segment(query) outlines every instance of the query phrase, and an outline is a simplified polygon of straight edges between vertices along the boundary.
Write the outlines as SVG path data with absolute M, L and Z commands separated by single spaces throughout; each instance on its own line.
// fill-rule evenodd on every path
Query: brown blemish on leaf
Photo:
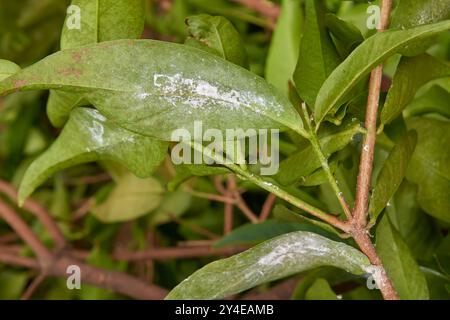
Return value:
M 69 67 L 60 69 L 57 71 L 58 73 L 59 74 L 63 76 L 73 76 L 78 79 L 83 73 L 83 71 L 74 67 Z
M 74 52 L 72 55 L 72 57 L 75 62 L 79 62 L 81 59 L 81 53 L 79 52 Z
M 13 80 L 13 83 L 14 89 L 18 89 L 26 85 L 28 82 L 29 81 L 23 79 L 21 80 Z

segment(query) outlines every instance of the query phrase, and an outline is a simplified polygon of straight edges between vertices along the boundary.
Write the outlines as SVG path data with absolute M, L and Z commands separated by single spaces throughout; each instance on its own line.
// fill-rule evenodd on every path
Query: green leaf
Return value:
M 79 93 L 75 93 L 56 90 L 50 90 L 48 99 L 46 107 L 47 111 L 47 115 L 52 125 L 56 127 L 60 127 L 64 125 L 68 119 L 71 110 L 79 106 L 86 105 Z
M 410 159 L 414 151 L 417 141 L 417 133 L 414 131 L 409 131 L 391 151 L 388 157 L 385 161 L 376 181 L 369 207 L 370 220 L 370 224 L 374 225 L 379 215 L 389 202 L 389 201 L 393 196 L 403 180 L 407 170 Z
M 448 101 L 450 101 L 450 93 L 439 85 L 433 85 L 431 88 L 417 98 L 412 101 L 406 108 L 403 113 L 406 118 L 431 113 L 437 113 L 442 115 L 450 119 L 450 109 L 448 106 Z
M 132 174 L 130 174 L 121 178 L 109 194 L 106 200 L 100 203 L 93 204 L 91 211 L 93 215 L 103 222 L 110 223 L 133 220 L 157 208 L 162 199 L 163 189 L 159 182 L 154 178 L 139 179 Z
M 404 180 L 402 184 L 396 193 L 394 199 L 390 201 L 390 206 L 386 207 L 386 211 L 392 224 L 398 231 L 413 254 L 415 258 L 425 261 L 430 260 L 442 239 L 438 228 L 432 218 L 422 211 L 417 201 L 417 189 L 411 184 Z
M 284 221 L 296 222 L 300 224 L 306 224 L 310 226 L 310 230 L 303 230 L 306 231 L 310 231 L 327 237 L 336 240 L 340 240 L 334 236 L 340 235 L 339 231 L 338 231 L 328 224 L 321 221 L 316 220 L 307 217 L 301 214 L 291 210 L 282 205 L 276 205 L 273 210 L 273 214 L 274 218 L 279 220 Z
M 264 283 L 279 279 L 306 270 L 325 265 L 338 267 L 355 274 L 363 274 L 370 265 L 367 257 L 357 250 L 345 244 L 333 241 L 310 232 L 298 231 L 280 236 L 262 243 L 244 252 L 225 259 L 219 260 L 209 264 L 196 272 L 181 283 L 169 293 L 166 299 L 220 299 L 243 291 Z
M 401 299 L 408 300 L 419 300 L 428 299 L 429 295 L 426 280 L 417 263 L 414 259 L 408 247 L 398 233 L 392 226 L 387 216 L 384 216 L 377 228 L 376 235 L 376 250 L 382 261 L 388 275 L 392 281 L 395 288 Z
M 424 54 L 413 58 L 403 57 L 401 60 L 393 79 L 392 84 L 387 96 L 386 101 L 380 116 L 382 125 L 388 123 L 400 115 L 403 110 L 413 99 L 418 89 L 428 82 L 435 79 L 450 76 L 450 64 L 439 60 L 427 54 Z
M 144 29 L 144 0 L 138 0 L 120 1 L 112 0 L 72 0 L 71 4 L 79 7 L 80 21 L 80 28 L 69 28 L 68 25 L 78 12 L 70 11 L 67 15 L 63 27 L 61 35 L 61 49 L 66 49 L 75 48 L 99 42 L 121 39 L 139 39 Z M 56 90 L 51 90 L 47 105 L 47 115 L 54 126 L 61 126 L 66 122 L 71 109 L 79 105 L 80 98 L 78 94 L 63 92 Z
M 272 37 L 266 62 L 265 73 L 265 77 L 269 83 L 273 84 L 278 90 L 288 96 L 288 83 L 291 79 L 297 63 L 299 52 L 303 15 L 301 1 L 297 0 L 283 0 L 281 6 L 281 11 Z
M 412 1 L 406 0 L 400 0 L 392 16 L 391 24 L 392 28 L 400 28 L 405 29 L 420 25 L 429 24 L 450 18 L 450 3 L 446 0 L 416 0 Z
M 144 28 L 145 14 L 143 0 L 129 0 L 125 1 L 109 0 L 72 0 L 71 4 L 80 7 L 80 29 L 74 28 L 68 28 L 68 20 L 73 17 L 73 13 L 68 13 L 62 30 L 61 41 L 61 49 L 65 49 L 74 48 L 94 43 L 99 42 L 121 39 L 133 39 L 140 38 Z
M 317 278 L 314 282 L 309 288 L 306 293 L 305 296 L 305 300 L 337 300 L 337 296 L 336 295 L 333 291 L 327 280 L 326 280 L 322 278 Z
M 418 200 L 421 207 L 429 214 L 444 221 L 450 222 L 450 168 L 448 164 L 450 163 L 450 151 L 448 147 L 450 144 L 450 123 L 447 121 L 442 121 L 424 118 L 412 118 L 407 121 L 407 125 L 409 129 L 417 130 L 418 136 L 418 142 L 407 172 L 407 178 L 418 185 Z
M 253 245 L 272 238 L 294 231 L 306 231 L 315 232 L 317 229 L 321 230 L 310 223 L 306 223 L 303 220 L 301 223 L 295 222 L 282 222 L 274 220 L 269 220 L 256 224 L 249 223 L 241 226 L 235 229 L 229 234 L 220 239 L 213 246 L 218 248 L 227 246 L 251 244 Z
M 0 81 L 16 73 L 21 69 L 19 66 L 12 62 L 7 60 L 0 59 Z
M 106 117 L 131 131 L 165 140 L 173 140 L 172 134 L 175 129 L 186 129 L 193 135 L 194 121 L 202 121 L 203 129 L 214 128 L 221 130 L 233 128 L 251 129 L 283 129 L 287 127 L 302 135 L 306 135 L 299 115 L 289 101 L 261 78 L 242 68 L 213 55 L 191 47 L 172 43 L 149 40 L 118 40 L 80 48 L 65 50 L 52 55 L 8 78 L 0 83 L 0 95 L 19 90 L 58 88 L 70 91 L 79 91 Z
M 163 198 L 159 206 L 151 215 L 149 220 L 152 226 L 157 226 L 168 222 L 173 220 L 172 216 L 178 217 L 185 213 L 189 209 L 191 202 L 192 197 L 189 193 L 178 190 L 177 191 L 165 193 Z
M 204 14 L 186 17 L 187 30 L 190 36 L 186 40 L 186 44 L 215 54 L 233 63 L 246 68 L 248 67 L 248 62 L 244 44 L 238 32 L 229 20 L 220 16 L 212 16 Z
M 28 280 L 29 276 L 28 276 L 27 272 L 21 271 L 3 270 L 3 268 L 0 273 L 0 296 L 2 300 L 14 300 L 19 299 L 23 293 L 23 291 L 26 287 Z
M 341 57 L 344 58 L 348 56 L 364 39 L 360 31 L 356 26 L 351 23 L 341 19 L 335 15 L 328 13 L 325 17 L 325 21 L 326 25 L 329 29 L 333 36 L 334 41 L 337 49 Z
M 317 123 L 320 123 L 329 112 L 345 102 L 348 94 L 364 77 L 368 75 L 373 68 L 394 54 L 405 48 L 409 45 L 423 41 L 446 30 L 450 29 L 450 21 L 445 21 L 434 24 L 422 26 L 406 30 L 391 30 L 376 34 L 366 40 L 352 52 L 348 58 L 338 66 L 326 80 L 318 93 L 315 105 L 315 118 Z
M 140 177 L 148 177 L 165 157 L 168 147 L 167 143 L 133 133 L 118 126 L 105 118 L 94 109 L 78 108 L 72 111 L 70 119 L 57 139 L 48 150 L 33 162 L 27 170 L 21 183 L 19 194 L 19 202 L 21 203 L 41 184 L 54 173 L 60 170 L 82 163 L 105 159 L 116 161 L 124 166 Z
M 314 152 L 312 146 L 309 146 L 291 155 L 280 163 L 279 171 L 276 177 L 277 181 L 284 185 L 294 184 L 306 179 L 306 177 L 312 173 L 321 166 L 320 161 Z M 353 121 L 348 123 L 336 133 L 321 137 L 319 141 L 324 153 L 327 158 L 336 152 L 342 149 L 351 142 L 353 138 L 360 130 L 360 125 L 358 121 Z
M 207 176 L 214 175 L 225 174 L 230 172 L 228 168 L 224 167 L 214 166 L 210 166 L 203 164 L 183 164 L 175 166 L 176 174 L 173 178 L 168 184 L 168 190 L 171 191 L 175 190 L 179 185 L 187 180 L 192 177 L 197 176 Z
M 293 78 L 298 92 L 303 101 L 312 109 L 315 104 L 316 98 L 320 88 L 324 82 L 339 63 L 338 55 L 325 26 L 325 10 L 322 1 L 308 0 L 305 3 L 305 22 L 302 39 L 301 40 L 299 57 Z
M 439 22 L 450 18 L 450 3 L 446 0 L 419 0 L 413 1 L 403 0 L 399 0 L 398 4 L 391 18 L 391 28 L 406 29 L 417 26 Z M 402 54 L 412 56 L 425 52 L 427 48 L 435 42 L 437 38 L 433 37 L 423 42 L 414 44 L 406 49 Z

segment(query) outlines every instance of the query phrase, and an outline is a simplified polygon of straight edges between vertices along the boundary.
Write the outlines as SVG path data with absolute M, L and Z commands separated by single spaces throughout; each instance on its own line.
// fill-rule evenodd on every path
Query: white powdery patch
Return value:
M 95 121 L 93 122 L 93 126 L 89 126 L 88 129 L 90 133 L 91 138 L 96 145 L 100 146 L 104 145 L 104 128 L 103 124 Z
M 285 244 L 278 246 L 267 255 L 258 260 L 258 264 L 270 266 L 274 266 L 279 264 L 283 264 L 287 261 L 295 259 L 297 260 L 302 255 L 308 253 L 308 259 L 311 259 L 311 254 L 313 253 L 317 256 L 322 256 L 326 255 L 330 253 L 330 248 L 321 244 L 317 239 L 310 239 L 306 237 L 295 243 L 291 244 Z
M 95 145 L 101 147 L 108 143 L 111 139 L 107 132 L 105 134 L 105 125 L 107 118 L 100 113 L 96 111 L 92 110 L 89 114 L 97 121 L 93 121 L 93 126 L 86 127 L 90 133 L 90 136 Z M 125 142 L 135 142 L 135 135 L 130 132 L 126 132 L 129 134 L 122 135 L 121 141 Z M 91 148 L 88 148 L 88 151 L 92 151 Z
M 261 113 L 261 109 L 256 106 L 266 107 L 269 103 L 266 99 L 248 92 L 240 92 L 234 89 L 228 90 L 224 90 L 206 81 L 199 79 L 186 78 L 182 74 L 178 73 L 174 75 L 158 74 L 154 74 L 153 79 L 153 83 L 156 88 L 159 88 L 167 100 L 173 104 L 181 102 L 187 104 L 193 108 L 198 108 L 211 107 L 211 101 L 217 104 L 233 109 L 238 109 L 240 105 L 244 105 L 257 113 Z M 281 106 L 274 106 L 274 103 L 270 103 L 270 110 L 281 114 L 282 110 Z

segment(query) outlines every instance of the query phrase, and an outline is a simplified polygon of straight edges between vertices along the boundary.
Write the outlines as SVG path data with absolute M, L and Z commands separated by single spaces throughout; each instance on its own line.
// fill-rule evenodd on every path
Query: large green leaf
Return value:
M 49 149 L 33 162 L 27 170 L 22 180 L 19 192 L 19 201 L 23 202 L 36 188 L 55 172 L 78 164 L 92 161 L 108 159 L 120 163 L 140 177 L 148 177 L 165 157 L 168 147 L 166 142 L 160 141 L 125 130 L 105 118 L 94 109 L 82 108 L 76 108 L 72 112 L 68 122 L 59 136 Z
M 376 250 L 382 261 L 386 271 L 401 299 L 407 300 L 416 299 L 420 300 L 429 298 L 429 294 L 425 277 L 420 270 L 409 249 L 395 228 L 393 228 L 387 216 L 384 216 L 377 228 L 376 237 Z
M 447 121 L 442 121 L 424 118 L 412 118 L 407 121 L 408 128 L 416 130 L 418 134 L 418 144 L 411 160 L 407 174 L 407 178 L 418 185 L 418 200 L 420 205 L 426 212 L 435 217 L 445 221 L 450 222 L 450 165 L 450 151 L 448 147 L 450 144 L 450 123 Z
M 374 67 L 382 62 L 389 57 L 410 45 L 424 40 L 446 30 L 450 29 L 450 21 L 444 21 L 434 24 L 421 26 L 406 30 L 395 30 L 378 33 L 366 40 L 352 52 L 344 62 L 339 65 L 327 79 L 319 91 L 315 105 L 315 118 L 318 123 L 325 117 L 330 110 L 333 110 L 348 99 L 347 95 Z
M 320 161 L 314 152 L 312 146 L 309 146 L 291 155 L 280 163 L 279 171 L 275 178 L 282 184 L 287 185 L 297 183 L 312 173 L 317 169 L 321 167 Z M 319 142 L 326 157 L 342 149 L 351 142 L 353 138 L 360 130 L 360 125 L 358 121 L 352 121 L 344 126 L 339 132 L 331 134 L 321 137 Z
M 442 239 L 442 237 L 433 219 L 422 210 L 418 204 L 417 199 L 417 189 L 410 183 L 404 180 L 386 210 L 393 227 L 396 228 L 413 254 L 415 258 L 425 261 L 431 259 L 435 251 Z
M 392 149 L 379 174 L 374 188 L 370 202 L 369 211 L 371 224 L 375 223 L 379 215 L 386 206 L 400 185 L 406 173 L 410 159 L 414 151 L 417 141 L 417 134 L 414 130 L 405 135 L 399 143 Z
M 450 92 L 438 85 L 434 85 L 421 95 L 412 101 L 406 108 L 403 113 L 405 117 L 411 117 L 429 113 L 437 113 L 442 115 L 450 119 L 450 109 L 448 106 L 448 101 L 450 101 Z
M 293 78 L 298 92 L 303 101 L 305 101 L 309 107 L 313 108 L 318 92 L 325 80 L 337 66 L 339 63 L 339 58 L 328 33 L 325 26 L 325 9 L 322 1 L 311 0 L 307 0 L 305 4 L 305 22 L 302 39 L 301 40 L 299 57 Z
M 311 223 L 304 220 L 299 223 L 300 218 L 295 222 L 291 222 L 272 220 L 268 220 L 257 224 L 249 223 L 241 226 L 235 229 L 229 234 L 217 241 L 214 245 L 214 247 L 221 247 L 233 245 L 246 245 L 251 244 L 253 245 L 280 235 L 295 231 L 307 231 L 316 233 L 318 231 L 322 231 Z
M 220 299 L 243 291 L 263 283 L 275 280 L 306 270 L 325 265 L 338 267 L 355 274 L 365 274 L 370 264 L 367 257 L 357 250 L 345 244 L 333 241 L 313 233 L 301 231 L 297 231 L 280 236 L 262 243 L 244 252 L 225 259 L 219 260 L 209 264 L 196 272 L 181 283 L 170 292 L 166 299 Z
M 138 178 L 132 174 L 128 174 L 117 181 L 117 183 L 104 201 L 100 203 L 94 203 L 91 208 L 91 213 L 103 222 L 111 223 L 127 221 L 135 219 L 157 208 L 162 200 L 162 196 L 164 191 L 159 181 L 152 177 L 143 179 Z
M 80 20 L 81 24 L 81 29 L 68 29 L 67 22 L 71 15 L 67 14 L 66 21 L 63 27 L 61 38 L 61 48 L 66 49 L 78 47 L 88 44 L 119 39 L 135 39 L 141 36 L 144 26 L 145 17 L 144 4 L 144 0 L 72 0 L 72 5 L 76 5 L 80 8 L 81 18 Z
M 337 296 L 333 291 L 330 285 L 327 280 L 322 278 L 317 278 L 314 282 L 308 289 L 305 294 L 305 300 L 337 300 Z
M 0 95 L 20 90 L 58 88 L 66 90 L 83 92 L 86 99 L 97 107 L 101 113 L 111 120 L 132 131 L 166 140 L 171 140 L 173 131 L 177 129 L 186 129 L 193 135 L 194 121 L 202 121 L 203 129 L 214 128 L 221 130 L 234 128 L 251 129 L 265 128 L 276 129 L 290 128 L 300 134 L 306 135 L 299 115 L 289 101 L 261 78 L 244 69 L 216 56 L 185 45 L 149 40 L 118 40 L 75 49 L 65 50 L 52 55 L 8 78 L 0 83 Z
M 204 14 L 193 16 L 188 17 L 185 21 L 187 25 L 187 30 L 190 35 L 186 40 L 186 44 L 216 54 L 224 59 L 246 68 L 248 67 L 248 62 L 244 44 L 239 34 L 230 21 L 223 17 L 219 16 L 212 16 Z
M 450 18 L 450 2 L 447 0 L 416 0 L 412 1 L 408 0 L 400 0 L 392 16 L 391 26 L 394 28 L 403 28 L 403 29 L 425 24 L 429 24 Z
M 413 99 L 418 89 L 428 82 L 434 79 L 450 76 L 450 64 L 439 60 L 429 55 L 425 54 L 413 58 L 403 57 L 394 76 L 391 87 L 387 96 L 386 101 L 380 116 L 382 125 L 388 123 L 400 115 L 403 110 Z
M 391 17 L 391 28 L 406 29 L 417 26 L 429 24 L 448 19 L 450 19 L 450 2 L 446 0 L 417 0 L 413 1 L 407 0 L 398 0 L 396 8 Z M 432 38 L 423 42 L 414 44 L 405 49 L 402 54 L 413 56 L 425 52 L 426 49 L 436 41 L 436 39 Z
M 140 38 L 144 27 L 144 0 L 72 0 L 71 4 L 79 8 L 79 12 L 71 11 L 67 14 L 61 35 L 61 50 L 79 47 L 100 42 L 121 39 L 135 39 Z M 47 112 L 50 120 L 55 126 L 62 126 L 67 119 L 71 109 L 78 105 L 80 99 L 79 95 L 59 91 L 55 90 L 51 90 L 47 104 Z M 80 28 L 69 28 L 68 25 L 78 12 L 80 15 Z
M 10 61 L 6 60 L 0 59 L 0 81 L 14 74 L 20 70 L 20 67 L 14 63 Z
M 301 1 L 297 0 L 283 0 L 282 2 L 280 15 L 277 21 L 277 25 L 273 34 L 266 63 L 265 72 L 265 77 L 269 83 L 273 84 L 281 92 L 288 96 L 288 83 L 291 79 L 298 59 L 300 43 L 303 15 Z

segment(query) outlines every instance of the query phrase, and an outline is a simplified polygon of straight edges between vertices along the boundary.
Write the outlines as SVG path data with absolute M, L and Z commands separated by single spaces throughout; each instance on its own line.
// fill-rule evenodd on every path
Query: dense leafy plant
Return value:
M 57 17 L 67 8 L 51 0 L 39 4 L 28 0 L 28 7 L 17 7 L 12 0 L 0 5 L 0 14 L 13 16 L 3 20 L 0 59 L 0 95 L 7 96 L 1 103 L 1 158 L 2 178 L 20 184 L 17 204 L 38 215 L 47 231 L 39 223 L 32 229 L 56 250 L 67 245 L 64 239 L 77 240 L 80 249 L 91 244 L 85 263 L 119 271 L 130 271 L 130 261 L 236 253 L 208 264 L 202 259 L 158 263 L 151 268 L 156 284 L 171 289 L 167 299 L 221 299 L 259 286 L 270 290 L 270 282 L 302 273 L 303 277 L 292 291 L 292 299 L 367 299 L 448 299 L 450 295 L 450 265 L 448 228 L 450 224 L 449 122 L 450 72 L 450 4 L 447 0 L 349 1 L 281 0 L 275 26 L 271 21 L 273 7 L 255 1 L 258 10 L 270 18 L 265 19 L 229 1 L 159 1 L 72 0 L 62 28 L 59 51 L 45 57 L 53 43 L 40 50 L 36 46 L 45 44 L 31 34 L 23 40 L 34 48 L 28 53 L 23 43 L 10 43 L 8 39 L 19 39 L 34 22 L 44 33 L 51 20 L 29 15 L 38 8 Z M 217 129 L 225 135 L 227 129 L 276 129 L 282 131 L 279 142 L 281 158 L 278 174 L 271 176 L 260 175 L 261 163 L 245 165 L 234 161 L 223 163 L 223 158 L 193 139 L 188 148 L 217 164 L 171 164 L 167 151 L 175 148 L 173 132 L 183 127 L 195 137 L 194 122 L 201 121 L 204 129 Z M 0 215 L 27 243 L 41 263 L 53 255 L 23 233 L 10 205 L 0 199 Z M 0 288 L 0 298 L 16 297 L 26 285 L 30 274 L 3 266 L 9 276 L 0 275 Z M 128 288 L 107 284 L 99 285 L 136 298 L 165 297 L 165 291 L 128 278 Z M 46 112 L 52 126 L 62 129 L 48 148 L 47 143 L 52 134 L 39 111 L 43 93 L 34 90 L 49 90 Z M 192 245 L 163 253 L 148 247 L 148 232 L 166 247 L 184 238 Z M 64 290 L 64 282 L 49 284 L 42 297 L 76 297 Z M 114 294 L 90 288 L 81 290 L 81 298 L 111 298 Z M 90 186 L 79 175 L 106 172 L 99 184 Z M 11 248 L 0 246 L 0 263 L 7 263 Z M 14 198 L 14 192 L 6 181 L 0 182 L 0 191 Z M 69 259 L 50 268 L 50 274 L 59 275 Z M 140 39 L 145 25 L 152 36 L 158 35 L 160 40 Z M 349 282 L 356 284 L 351 291 L 338 291 L 338 285 Z M 45 209 L 27 199 L 32 195 L 52 214 L 42 214 Z M 125 248 L 117 249 L 116 239 L 127 238 Z M 214 240 L 213 246 L 198 246 L 206 237 Z M 233 220 L 233 206 L 245 214 Z M 378 31 L 370 27 L 370 18 L 378 22 Z M 87 197 L 74 215 L 69 211 Z M 51 30 L 61 26 L 56 18 Z M 95 279 L 81 279 L 98 286 Z M 0 235 L 9 228 L 1 224 Z M 252 211 L 262 207 L 259 217 Z M 266 30 L 274 27 L 271 38 Z

